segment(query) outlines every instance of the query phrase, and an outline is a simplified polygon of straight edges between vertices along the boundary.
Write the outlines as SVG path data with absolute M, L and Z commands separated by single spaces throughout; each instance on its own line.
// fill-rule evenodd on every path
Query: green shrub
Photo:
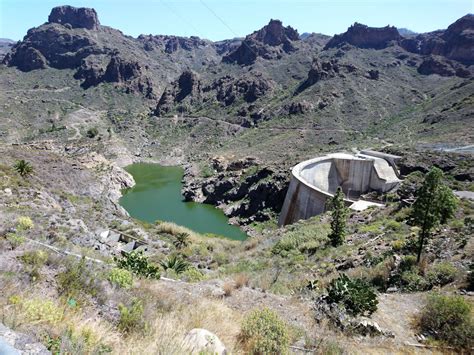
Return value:
M 457 269 L 451 264 L 447 262 L 443 262 L 436 264 L 429 269 L 426 275 L 428 281 L 431 286 L 443 286 L 455 280 L 457 273 Z
M 97 128 L 95 127 L 88 129 L 86 133 L 86 136 L 91 139 L 96 137 L 97 136 L 99 132 Z
M 241 330 L 240 337 L 245 346 L 249 354 L 284 354 L 288 353 L 289 339 L 289 335 L 286 324 L 280 318 L 276 313 L 266 308 L 259 310 L 255 310 L 247 315 L 243 322 Z
M 417 251 L 418 247 L 418 240 L 416 236 L 416 235 L 411 234 L 405 241 L 404 246 L 403 246 L 401 251 L 406 254 L 409 254 L 414 253 Z
M 119 303 L 118 309 L 119 307 L 120 317 L 118 325 L 118 329 L 125 334 L 129 334 L 133 332 L 138 332 L 143 330 L 147 327 L 143 318 L 144 310 L 143 304 L 140 300 L 134 299 L 129 307 Z
M 174 236 L 173 245 L 179 250 L 184 248 L 188 246 L 190 242 L 189 243 L 190 235 L 187 233 L 179 233 Z
M 420 324 L 421 330 L 429 333 L 434 338 L 453 346 L 469 349 L 474 345 L 474 322 L 472 316 L 472 306 L 469 302 L 464 300 L 461 296 L 446 296 L 434 294 L 429 296 L 427 304 L 420 314 Z
M 128 270 L 117 268 L 112 268 L 114 269 L 110 270 L 107 278 L 112 284 L 116 285 L 121 288 L 128 288 L 132 287 L 133 283 L 133 277 L 132 273 Z
M 409 256 L 404 256 L 400 262 L 399 268 L 401 272 L 410 271 L 411 271 L 416 268 L 417 262 L 416 257 L 412 255 L 407 255 Z
M 24 313 L 26 318 L 29 322 L 42 323 L 46 323 L 55 324 L 62 320 L 63 316 L 63 310 L 50 300 L 38 299 L 31 299 L 29 300 L 21 301 L 20 305 Z
M 19 160 L 14 164 L 13 168 L 18 172 L 21 177 L 26 177 L 32 173 L 34 169 L 33 168 L 30 163 L 24 160 Z
M 189 267 L 189 263 L 184 260 L 179 256 L 175 254 L 174 254 L 161 261 L 160 264 L 164 270 L 172 270 L 178 275 L 186 271 Z
M 100 285 L 96 282 L 97 278 L 92 273 L 88 267 L 86 267 L 85 258 L 81 258 L 80 262 L 70 262 L 66 263 L 66 271 L 59 273 L 57 277 L 59 292 L 69 298 L 80 298 L 83 294 L 88 294 L 95 297 L 100 291 Z
M 388 259 L 378 264 L 374 267 L 368 270 L 367 280 L 377 289 L 381 291 L 385 291 L 389 286 L 390 279 L 393 266 L 393 259 Z
M 344 305 L 347 311 L 354 315 L 365 314 L 369 315 L 376 311 L 378 302 L 376 294 L 370 286 L 362 279 L 350 279 L 346 274 L 340 274 L 338 278 L 332 280 L 329 285 L 327 290 L 328 292 L 328 302 L 340 303 Z
M 18 218 L 17 223 L 17 229 L 19 229 L 21 231 L 32 229 L 34 226 L 34 224 L 30 217 L 22 216 Z
M 17 234 L 13 233 L 7 233 L 6 236 L 6 238 L 10 244 L 13 250 L 17 248 L 25 242 L 25 238 Z
M 385 228 L 388 230 L 394 231 L 398 231 L 400 230 L 402 226 L 400 222 L 398 222 L 395 220 L 390 220 L 386 223 Z
M 198 282 L 203 280 L 204 279 L 204 275 L 197 269 L 194 267 L 188 267 L 186 271 L 185 271 L 181 274 L 184 281 L 191 282 Z
M 285 255 L 289 252 L 296 250 L 302 252 L 314 253 L 319 248 L 323 248 L 328 241 L 329 240 L 327 236 L 328 232 L 328 225 L 318 225 L 309 224 L 305 225 L 297 225 L 284 234 L 276 244 L 272 248 L 272 253 L 275 254 Z
M 402 250 L 405 246 L 405 240 L 403 239 L 399 239 L 391 242 L 391 246 L 393 251 L 398 252 Z
M 31 266 L 37 267 L 41 267 L 45 264 L 48 259 L 48 254 L 45 252 L 41 250 L 38 250 L 34 251 L 28 251 L 24 253 L 20 256 L 20 260 L 24 263 Z
M 414 271 L 406 271 L 401 274 L 401 281 L 403 289 L 410 292 L 423 291 L 429 289 L 430 285 L 428 281 L 416 272 Z
M 160 275 L 159 268 L 156 266 L 151 264 L 148 259 L 143 253 L 143 251 L 133 251 L 120 258 L 114 257 L 114 261 L 116 262 L 118 268 L 128 270 L 137 275 L 142 276 L 148 278 L 152 278 L 159 279 Z

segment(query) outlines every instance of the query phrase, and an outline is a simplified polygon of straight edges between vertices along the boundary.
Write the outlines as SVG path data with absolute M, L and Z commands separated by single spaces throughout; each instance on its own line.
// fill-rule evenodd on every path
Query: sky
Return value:
M 331 35 L 344 32 L 354 21 L 378 28 L 389 24 L 402 28 L 407 28 L 416 32 L 426 32 L 445 28 L 459 18 L 474 11 L 474 0 L 281 0 L 93 0 L 0 0 L 0 38 L 22 39 L 28 29 L 45 23 L 52 7 L 66 4 L 78 7 L 92 7 L 96 9 L 101 24 L 116 28 L 128 35 L 137 36 L 141 34 L 162 34 L 186 36 L 196 35 L 203 38 L 218 40 L 244 36 L 264 26 L 271 18 L 283 20 L 284 25 L 290 25 L 300 32 L 316 32 Z

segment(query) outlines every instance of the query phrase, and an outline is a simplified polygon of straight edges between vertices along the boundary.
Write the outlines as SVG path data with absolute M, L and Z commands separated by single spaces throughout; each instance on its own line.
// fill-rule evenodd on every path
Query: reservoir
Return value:
M 181 193 L 183 168 L 175 166 L 162 166 L 157 164 L 137 163 L 124 168 L 135 178 L 136 185 L 132 188 L 123 191 L 123 195 L 120 200 L 120 204 L 125 208 L 132 217 L 146 222 L 153 223 L 157 220 L 172 222 L 203 234 L 210 233 L 219 235 L 236 240 L 243 240 L 248 237 L 241 229 L 228 223 L 228 219 L 222 211 L 211 205 L 193 202 L 184 202 Z

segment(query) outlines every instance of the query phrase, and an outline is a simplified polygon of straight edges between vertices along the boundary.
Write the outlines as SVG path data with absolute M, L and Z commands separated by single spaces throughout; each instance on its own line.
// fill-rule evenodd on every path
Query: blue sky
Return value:
M 281 19 L 285 25 L 291 25 L 301 32 L 318 32 L 331 35 L 345 31 L 350 24 L 357 22 L 377 27 L 388 24 L 408 28 L 417 32 L 425 32 L 446 27 L 463 15 L 474 12 L 474 0 L 292 0 L 123 0 L 62 0 L 0 0 L 0 37 L 18 40 L 23 38 L 29 28 L 45 23 L 52 7 L 65 4 L 96 8 L 101 24 L 120 29 L 126 34 L 134 36 L 141 34 L 171 34 L 187 36 L 194 35 L 214 40 L 218 40 L 246 35 L 263 26 L 272 18 Z

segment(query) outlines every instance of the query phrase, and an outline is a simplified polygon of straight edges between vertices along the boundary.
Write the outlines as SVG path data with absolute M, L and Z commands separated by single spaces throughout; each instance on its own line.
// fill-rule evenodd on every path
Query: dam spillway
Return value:
M 290 183 L 279 219 L 279 226 L 293 223 L 299 220 L 308 218 L 326 212 L 328 200 L 332 198 L 338 187 L 341 187 L 346 197 L 345 201 L 347 206 L 356 210 L 360 210 L 372 205 L 381 205 L 381 204 L 359 199 L 361 195 L 374 191 L 381 193 L 386 193 L 394 189 L 401 181 L 395 166 L 395 161 L 400 157 L 384 153 L 367 150 L 356 154 L 337 153 L 327 155 L 302 162 L 293 167 Z

